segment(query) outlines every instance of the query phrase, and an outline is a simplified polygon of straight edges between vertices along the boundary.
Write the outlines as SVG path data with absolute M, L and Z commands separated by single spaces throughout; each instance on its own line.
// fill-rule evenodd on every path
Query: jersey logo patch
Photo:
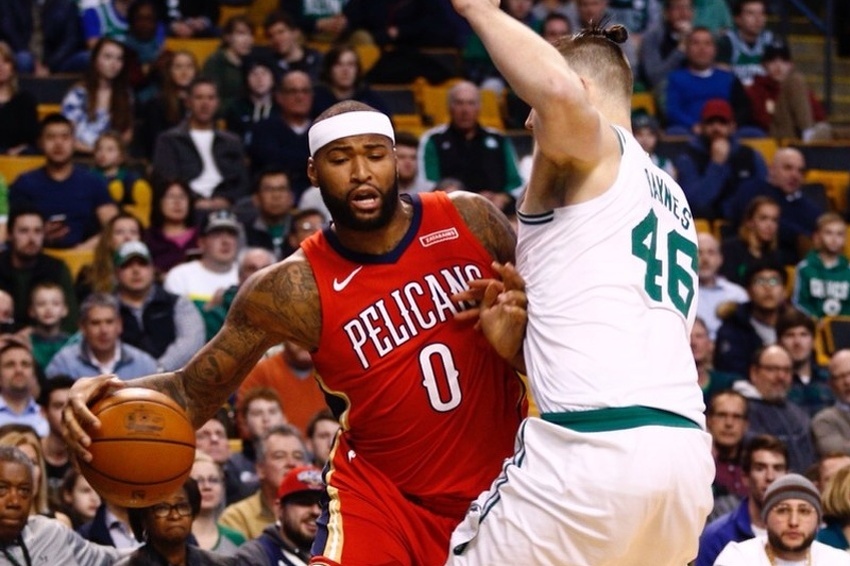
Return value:
M 422 247 L 428 247 L 445 241 L 457 239 L 460 237 L 456 228 L 448 228 L 418 237 Z
M 333 287 L 334 291 L 339 292 L 345 289 L 346 287 L 357 274 L 364 266 L 360 266 L 354 270 L 345 278 L 341 282 L 334 278 L 333 283 Z

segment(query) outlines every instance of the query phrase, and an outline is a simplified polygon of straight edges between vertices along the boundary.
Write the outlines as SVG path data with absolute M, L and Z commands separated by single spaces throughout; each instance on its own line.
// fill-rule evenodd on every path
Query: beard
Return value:
M 321 195 L 323 202 L 329 211 L 334 223 L 344 228 L 356 231 L 365 232 L 382 228 L 388 225 L 398 206 L 398 181 L 396 180 L 389 191 L 383 196 L 378 216 L 367 220 L 359 219 L 351 209 L 346 199 L 333 196 L 322 190 Z
M 313 543 L 314 537 L 307 535 L 301 531 L 297 523 L 294 524 L 285 519 L 283 522 L 282 528 L 284 537 L 301 550 L 310 551 Z
M 768 532 L 768 539 L 769 543 L 776 551 L 784 553 L 794 553 L 805 552 L 812 544 L 816 535 L 816 530 L 809 533 L 802 542 L 794 546 L 790 546 L 783 542 L 779 534 L 769 531 Z

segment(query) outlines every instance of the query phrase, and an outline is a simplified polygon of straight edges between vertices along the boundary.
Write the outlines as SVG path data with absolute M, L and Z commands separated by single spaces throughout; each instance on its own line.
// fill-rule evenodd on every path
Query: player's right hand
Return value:
M 86 429 L 101 427 L 101 423 L 89 409 L 89 405 L 119 389 L 123 388 L 127 385 L 116 376 L 111 374 L 94 377 L 78 379 L 71 388 L 68 402 L 62 413 L 62 417 L 64 425 L 63 436 L 67 445 L 73 454 L 87 462 L 91 461 L 93 455 L 86 449 L 92 443 Z

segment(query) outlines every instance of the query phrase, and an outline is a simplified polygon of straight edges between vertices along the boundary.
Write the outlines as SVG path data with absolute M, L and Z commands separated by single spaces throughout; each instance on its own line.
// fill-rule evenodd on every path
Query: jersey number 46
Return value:
M 666 235 L 667 244 L 666 269 L 664 258 L 657 257 L 658 220 L 654 211 L 650 210 L 649 214 L 632 229 L 632 254 L 646 263 L 646 271 L 644 281 L 645 290 L 651 299 L 662 303 L 665 289 L 669 300 L 684 317 L 688 319 L 688 314 L 695 295 L 696 275 L 698 266 L 697 245 L 674 230 L 669 231 Z M 680 254 L 687 260 L 685 266 L 680 263 Z

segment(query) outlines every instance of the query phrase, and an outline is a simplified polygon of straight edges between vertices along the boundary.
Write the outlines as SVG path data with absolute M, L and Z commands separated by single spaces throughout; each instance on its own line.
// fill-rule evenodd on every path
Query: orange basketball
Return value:
M 174 401 L 160 392 L 143 388 L 124 388 L 97 402 L 91 410 L 102 421 L 101 429 L 88 429 L 92 442 L 88 449 L 93 455 L 92 462 L 79 461 L 81 471 L 93 488 L 103 497 L 112 503 L 127 507 L 145 507 L 161 501 L 182 486 L 193 466 L 195 450 L 195 431 L 184 410 Z

